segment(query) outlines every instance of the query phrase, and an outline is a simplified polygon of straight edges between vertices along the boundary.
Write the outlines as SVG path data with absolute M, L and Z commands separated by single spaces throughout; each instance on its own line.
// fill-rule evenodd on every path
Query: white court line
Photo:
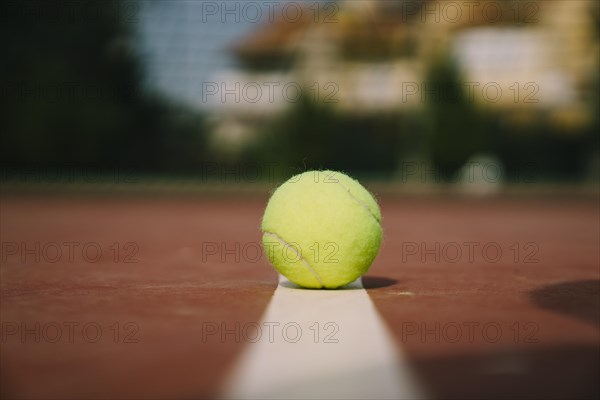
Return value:
M 428 397 L 415 379 L 363 286 L 360 279 L 339 290 L 308 290 L 299 288 L 280 275 L 280 282 L 260 323 L 262 333 L 260 338 L 249 345 L 234 369 L 225 387 L 225 398 L 238 399 L 419 399 Z M 297 323 L 301 330 L 301 336 L 296 343 L 297 326 L 288 325 L 287 335 L 282 332 L 286 323 Z M 315 322 L 319 323 L 319 336 L 315 338 Z M 278 323 L 270 336 L 268 325 Z M 326 343 L 326 334 L 332 334 L 328 339 L 338 341 Z M 334 333 L 336 325 L 339 329 Z

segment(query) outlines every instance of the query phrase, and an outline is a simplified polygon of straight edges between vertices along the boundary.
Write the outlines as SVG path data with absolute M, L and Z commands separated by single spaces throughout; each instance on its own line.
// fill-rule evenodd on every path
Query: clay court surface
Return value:
M 6 398 L 179 398 L 212 397 L 225 392 L 225 380 L 249 342 L 241 328 L 259 322 L 277 286 L 279 278 L 263 256 L 257 257 L 260 221 L 267 193 L 253 196 L 189 197 L 6 195 L 1 198 L 2 263 L 1 268 L 1 395 Z M 431 395 L 438 398 L 598 398 L 599 354 L 600 211 L 596 198 L 403 198 L 391 195 L 380 197 L 385 238 L 381 252 L 362 283 L 414 374 Z M 207 334 L 208 327 L 236 329 L 238 334 Z

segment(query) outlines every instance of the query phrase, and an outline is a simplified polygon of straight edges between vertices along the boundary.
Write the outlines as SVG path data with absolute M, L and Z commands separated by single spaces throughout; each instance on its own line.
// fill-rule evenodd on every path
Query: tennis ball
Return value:
M 279 272 L 297 285 L 308 288 L 337 288 L 355 280 L 367 271 L 378 253 L 382 239 L 381 213 L 376 201 L 368 191 L 355 180 L 339 172 L 331 171 L 308 171 L 291 178 L 275 190 L 267 205 L 262 222 L 262 244 L 269 260 Z

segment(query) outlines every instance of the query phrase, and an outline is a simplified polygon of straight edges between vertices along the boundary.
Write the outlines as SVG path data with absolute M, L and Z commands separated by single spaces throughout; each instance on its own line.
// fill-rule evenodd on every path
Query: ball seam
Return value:
M 298 251 L 279 235 L 275 233 L 268 231 L 264 231 L 263 234 L 270 235 L 285 246 L 287 248 L 292 250 L 300 259 L 307 268 L 313 275 L 317 280 L 321 286 L 322 289 L 325 285 L 320 276 L 317 272 L 310 264 Z
M 375 220 L 379 226 L 381 226 L 381 222 L 380 221 L 367 205 L 352 193 L 349 188 L 348 188 L 340 182 L 337 179 L 337 184 L 341 186 L 347 193 L 365 209 Z

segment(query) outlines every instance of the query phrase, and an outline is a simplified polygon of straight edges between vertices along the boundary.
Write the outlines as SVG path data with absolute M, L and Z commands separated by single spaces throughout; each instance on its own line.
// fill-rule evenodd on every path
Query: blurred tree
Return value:
M 246 159 L 261 163 L 276 164 L 289 174 L 299 170 L 312 169 L 334 169 L 344 171 L 357 176 L 388 176 L 392 174 L 396 166 L 399 137 L 399 118 L 396 114 L 352 115 L 339 113 L 330 104 L 313 101 L 308 96 L 304 96 L 280 117 L 269 122 L 245 154 Z
M 0 157 L 2 166 L 16 168 L 58 168 L 66 166 L 77 166 L 100 169 L 119 167 L 142 171 L 161 171 L 167 168 L 178 170 L 190 169 L 190 148 L 197 152 L 196 156 L 200 162 L 204 139 L 200 117 L 188 110 L 180 110 L 179 115 L 186 114 L 186 119 L 171 117 L 173 110 L 163 99 L 149 97 L 143 90 L 141 65 L 135 55 L 132 30 L 135 19 L 126 20 L 138 3 L 114 1 L 85 1 L 43 1 L 3 2 L 0 18 L 0 33 L 6 39 L 0 69 L 3 81 L 0 127 L 3 136 Z
M 475 153 L 486 153 L 498 157 L 505 166 L 508 180 L 523 183 L 530 183 L 542 180 L 578 180 L 585 174 L 590 158 L 590 149 L 597 148 L 597 122 L 592 124 L 591 128 L 573 128 L 564 130 L 551 121 L 543 110 L 532 111 L 530 121 L 526 123 L 511 122 L 510 111 L 480 109 L 469 97 L 458 67 L 448 56 L 439 58 L 430 66 L 425 87 L 421 89 L 425 94 L 427 102 L 427 112 L 430 118 L 429 148 L 430 158 L 442 177 L 452 178 L 459 168 Z M 590 115 L 597 115 L 596 111 Z
M 427 105 L 427 112 L 431 121 L 430 156 L 434 166 L 442 172 L 442 176 L 450 177 L 474 154 L 484 149 L 485 132 L 483 126 L 482 116 L 466 92 L 460 72 L 456 64 L 448 57 L 439 57 L 431 66 L 427 74 L 426 83 L 422 89 Z
M 488 135 L 490 147 L 506 167 L 507 178 L 511 181 L 519 183 L 533 183 L 543 181 L 567 181 L 580 180 L 585 173 L 589 162 L 589 150 L 593 148 L 592 143 L 593 135 L 583 131 L 562 131 L 547 119 L 541 118 L 530 123 L 518 125 L 510 122 L 506 114 L 499 113 L 494 116 L 490 116 L 486 131 Z

